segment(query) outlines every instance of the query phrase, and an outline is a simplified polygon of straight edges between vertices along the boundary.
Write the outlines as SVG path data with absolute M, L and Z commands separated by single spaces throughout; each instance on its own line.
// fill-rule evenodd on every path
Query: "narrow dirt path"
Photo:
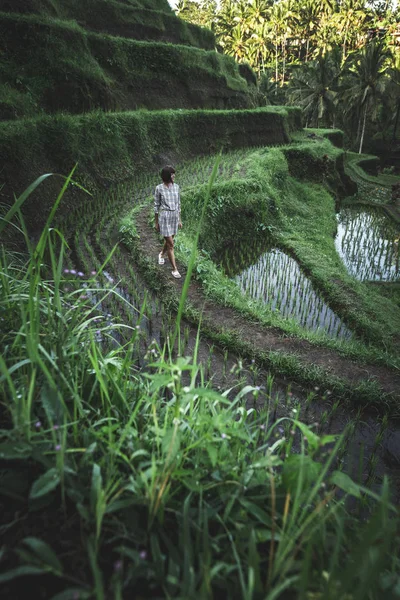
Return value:
M 286 354 L 293 354 L 306 366 L 316 366 L 325 370 L 328 374 L 348 381 L 350 385 L 355 386 L 363 381 L 374 379 L 379 385 L 384 393 L 391 394 L 393 398 L 400 399 L 400 373 L 384 366 L 369 364 L 361 364 L 339 354 L 331 349 L 313 345 L 306 340 L 290 337 L 279 329 L 265 326 L 244 317 L 232 308 L 222 306 L 209 299 L 204 295 L 201 285 L 192 279 L 189 287 L 188 300 L 193 307 L 202 312 L 204 325 L 218 333 L 232 331 L 239 335 L 241 340 L 253 347 L 256 352 L 282 352 Z M 153 257 L 155 262 L 160 248 L 158 237 L 148 224 L 148 206 L 137 215 L 137 230 L 140 237 L 140 251 L 144 256 Z M 167 259 L 165 265 L 159 267 L 159 276 L 164 282 L 174 286 L 178 295 L 182 287 L 186 272 L 182 265 L 177 264 L 182 276 L 182 280 L 175 280 L 171 275 L 171 269 Z

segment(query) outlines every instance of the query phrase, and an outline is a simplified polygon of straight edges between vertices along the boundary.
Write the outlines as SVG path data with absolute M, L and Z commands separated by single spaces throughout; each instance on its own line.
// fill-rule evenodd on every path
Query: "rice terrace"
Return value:
M 0 0 L 0 597 L 11 600 L 234 599 L 257 600 L 400 600 L 400 11 L 396 0 L 318 3 L 312 0 L 182 0 L 170 5 L 167 0 Z

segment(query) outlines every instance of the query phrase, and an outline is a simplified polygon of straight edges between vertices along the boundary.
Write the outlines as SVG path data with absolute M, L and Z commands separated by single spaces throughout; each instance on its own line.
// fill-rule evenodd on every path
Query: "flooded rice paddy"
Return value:
M 400 277 L 399 248 L 400 227 L 393 222 L 383 211 L 377 208 L 365 207 L 361 206 L 342 207 L 337 215 L 338 226 L 335 241 L 335 246 L 350 275 L 361 281 L 398 281 Z
M 311 282 L 302 272 L 296 261 L 279 249 L 272 248 L 253 258 L 251 264 L 232 277 L 235 268 L 223 261 L 224 270 L 237 284 L 243 293 L 260 302 L 269 305 L 272 310 L 279 311 L 284 317 L 296 319 L 302 327 L 315 331 L 324 331 L 329 337 L 350 339 L 351 333 L 341 320 L 315 291 Z
M 312 283 L 302 271 L 296 261 L 278 248 L 241 247 L 241 255 L 236 257 L 231 248 L 219 259 L 225 272 L 239 287 L 242 293 L 269 306 L 274 311 L 279 311 L 283 317 L 295 319 L 302 327 L 314 331 L 323 331 L 331 337 L 348 339 L 352 336 L 350 331 L 313 288 Z M 360 206 L 342 207 L 337 215 L 337 231 L 335 239 L 335 246 L 349 274 L 362 281 L 398 281 L 400 277 L 400 255 L 399 248 L 400 228 L 380 208 Z

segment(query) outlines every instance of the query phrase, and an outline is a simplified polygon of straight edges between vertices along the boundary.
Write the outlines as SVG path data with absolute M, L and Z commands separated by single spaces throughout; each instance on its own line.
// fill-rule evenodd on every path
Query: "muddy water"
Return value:
M 279 249 L 274 248 L 263 252 L 258 258 L 254 258 L 250 265 L 236 274 L 233 278 L 243 293 L 254 299 L 270 306 L 272 310 L 278 311 L 285 317 L 289 317 L 298 321 L 302 327 L 315 331 L 320 330 L 332 337 L 350 339 L 351 333 L 340 319 L 314 290 L 311 282 L 301 271 L 296 261 Z M 232 262 L 228 265 L 226 264 L 228 255 L 225 255 L 222 265 L 227 274 L 232 276 Z
M 400 227 L 393 222 L 383 211 L 377 208 L 360 206 L 342 207 L 337 215 L 337 233 L 335 239 L 335 246 L 345 265 L 350 275 L 362 281 L 398 281 L 400 277 L 400 254 L 399 249 Z

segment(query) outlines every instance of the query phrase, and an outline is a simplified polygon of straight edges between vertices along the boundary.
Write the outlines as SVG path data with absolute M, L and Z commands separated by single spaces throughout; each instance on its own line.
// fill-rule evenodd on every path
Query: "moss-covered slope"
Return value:
M 4 122 L 0 126 L 0 163 L 3 167 L 1 179 L 4 184 L 0 191 L 0 201 L 7 203 L 14 193 L 18 196 L 38 175 L 50 171 L 65 174 L 78 162 L 78 178 L 91 189 L 98 185 L 107 185 L 124 180 L 133 181 L 138 172 L 157 168 L 165 162 L 175 163 L 195 156 L 233 148 L 287 143 L 299 109 L 286 110 L 277 106 L 262 109 L 233 111 L 192 111 L 188 110 L 142 111 L 115 113 L 97 112 L 79 116 L 65 115 L 50 116 L 34 119 Z M 57 181 L 53 178 L 31 196 L 25 208 L 31 227 L 40 227 L 57 192 Z M 70 196 L 66 196 L 60 210 L 68 210 L 70 202 L 76 202 L 73 189 Z
M 27 15 L 32 14 L 64 20 L 75 21 L 85 29 L 134 39 L 163 41 L 167 42 L 190 45 L 209 50 L 214 48 L 215 42 L 213 33 L 209 30 L 188 23 L 176 17 L 166 0 L 149 0 L 145 1 L 123 0 L 61 0 L 0 0 L 0 11 Z
M 62 111 L 78 113 L 99 108 L 106 110 L 129 110 L 141 108 L 155 109 L 170 108 L 245 108 L 252 105 L 253 99 L 250 90 L 255 88 L 241 74 L 238 66 L 232 58 L 188 46 L 168 44 L 160 42 L 145 42 L 88 32 L 75 23 L 46 18 L 35 15 L 19 15 L 0 13 L 0 36 L 4 53 L 0 65 L 0 120 L 6 120 Z

